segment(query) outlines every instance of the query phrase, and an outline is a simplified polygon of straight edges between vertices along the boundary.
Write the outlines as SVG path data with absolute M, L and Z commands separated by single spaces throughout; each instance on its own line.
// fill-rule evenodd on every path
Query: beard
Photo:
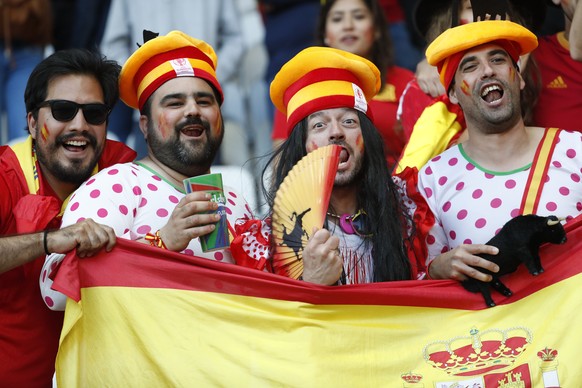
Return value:
M 152 119 L 148 120 L 147 132 L 148 136 L 147 140 L 152 153 L 156 159 L 173 170 L 185 176 L 193 176 L 198 175 L 202 172 L 208 171 L 216 155 L 221 144 L 224 132 L 222 118 L 220 122 L 221 129 L 218 136 L 213 137 L 209 122 L 196 117 L 189 117 L 185 122 L 176 125 L 174 133 L 168 140 L 162 139 L 158 132 L 153 126 Z M 180 134 L 182 129 L 190 125 L 201 125 L 204 129 L 206 135 L 207 141 L 198 139 L 180 140 Z
M 38 162 L 51 174 L 60 181 L 64 183 L 70 183 L 80 185 L 90 177 L 102 153 L 105 142 L 99 145 L 96 138 L 88 132 L 82 132 L 82 134 L 88 142 L 87 147 L 93 148 L 94 152 L 90 160 L 82 159 L 75 159 L 63 158 L 59 156 L 58 152 L 70 138 L 78 138 L 78 134 L 71 133 L 57 137 L 53 143 L 46 143 L 42 145 L 37 141 L 35 143 L 35 150 Z M 40 131 L 37 125 L 35 129 L 37 139 L 41 138 Z

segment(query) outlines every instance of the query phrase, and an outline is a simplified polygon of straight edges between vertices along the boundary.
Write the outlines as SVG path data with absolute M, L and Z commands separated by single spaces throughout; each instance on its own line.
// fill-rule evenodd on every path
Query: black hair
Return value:
M 30 76 L 27 83 L 24 96 L 26 108 L 27 112 L 31 112 L 36 120 L 38 117 L 38 112 L 39 104 L 43 102 L 47 96 L 49 83 L 54 79 L 61 76 L 74 75 L 84 75 L 93 76 L 99 83 L 102 89 L 104 97 L 104 102 L 108 107 L 113 108 L 119 97 L 119 91 L 118 80 L 121 67 L 116 61 L 108 60 L 100 54 L 84 49 L 79 49 L 78 48 L 57 51 L 42 61 L 35 67 Z
M 394 51 L 383 9 L 379 5 L 377 0 L 363 0 L 370 11 L 372 15 L 376 38 L 373 43 L 371 53 L 371 58 L 369 58 L 378 68 L 381 74 L 382 84 L 382 89 L 384 86 L 388 69 L 394 66 Z M 328 0 L 322 5 L 318 20 L 316 35 L 318 45 L 325 45 L 324 41 L 327 18 L 331 8 L 337 0 Z
M 382 281 L 405 280 L 411 279 L 411 265 L 405 252 L 404 241 L 406 234 L 404 226 L 411 219 L 403 205 L 395 184 L 392 179 L 384 151 L 383 142 L 380 134 L 368 117 L 363 113 L 358 111 L 365 148 L 362 170 L 359 176 L 357 200 L 358 206 L 367 213 L 366 233 L 371 233 L 371 239 L 374 262 L 374 282 Z M 272 154 L 263 170 L 262 185 L 263 192 L 271 209 L 273 208 L 275 195 L 283 180 L 298 161 L 307 154 L 305 144 L 307 133 L 307 119 L 303 119 L 293 129 L 288 139 Z

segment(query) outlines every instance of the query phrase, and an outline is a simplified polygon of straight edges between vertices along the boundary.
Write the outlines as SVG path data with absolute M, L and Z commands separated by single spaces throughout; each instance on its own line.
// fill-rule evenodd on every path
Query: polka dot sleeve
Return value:
M 66 295 L 51 289 L 53 282 L 50 278 L 51 274 L 58 266 L 65 256 L 64 254 L 55 253 L 46 257 L 45 262 L 41 271 L 41 275 L 39 280 L 39 284 L 42 297 L 49 309 L 56 311 L 64 311 L 66 303 Z
M 136 208 L 135 202 L 137 201 L 134 188 L 137 187 L 137 179 L 133 180 L 131 171 L 127 165 L 116 165 L 99 173 L 91 178 L 72 195 L 63 216 L 61 228 L 77 223 L 87 218 L 91 218 L 95 221 L 113 227 L 117 236 L 122 237 L 129 232 L 132 217 L 126 217 L 129 211 Z M 52 289 L 52 282 L 50 278 L 53 272 L 64 258 L 64 254 L 50 254 L 46 259 L 41 272 L 41 276 L 39 280 L 41 293 L 47 307 L 56 311 L 61 311 L 65 309 L 66 301 L 66 296 Z M 120 174 L 124 171 L 129 174 Z M 124 175 L 123 179 L 119 178 Z
M 148 232 L 158 230 L 166 224 L 174 208 L 184 195 L 149 171 L 134 164 L 130 163 L 116 165 L 100 172 L 80 187 L 72 196 L 63 217 L 62 228 L 89 218 L 96 222 L 112 227 L 118 237 L 134 240 L 141 238 Z M 53 309 L 64 309 L 66 297 L 50 289 L 52 282 L 49 278 L 51 272 L 62 259 L 64 255 L 52 255 L 47 258 L 43 271 L 48 276 L 41 276 L 41 289 L 48 306 Z M 227 202 L 225 209 L 229 223 L 233 228 L 237 219 L 252 216 L 249 206 L 241 196 L 229 187 L 225 185 L 224 190 Z M 206 252 L 202 252 L 198 238 L 192 240 L 188 246 L 182 253 L 206 258 L 227 263 L 234 263 L 229 249 Z
M 135 214 L 141 200 L 139 182 L 130 164 L 116 165 L 102 171 L 83 184 L 72 196 L 63 217 L 62 228 L 91 217 L 95 222 L 105 224 L 113 228 L 117 236 L 122 236 L 130 231 L 134 220 L 130 213 Z

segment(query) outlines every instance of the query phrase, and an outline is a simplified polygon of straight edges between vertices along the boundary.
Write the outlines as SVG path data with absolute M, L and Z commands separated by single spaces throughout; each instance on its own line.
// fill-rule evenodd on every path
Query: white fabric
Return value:
M 64 214 L 61 227 L 65 227 L 91 217 L 95 221 L 112 227 L 115 231 L 116 236 L 132 240 L 142 239 L 147 233 L 154 233 L 166 224 L 175 206 L 186 195 L 148 170 L 134 163 L 118 164 L 103 170 L 86 182 L 72 195 Z M 47 257 L 41 275 L 40 283 L 43 299 L 52 310 L 64 310 L 66 299 L 62 294 L 51 290 L 52 282 L 49 277 L 57 264 L 65 255 L 53 254 Z M 242 196 L 230 188 L 225 186 L 227 220 L 234 229 L 236 219 L 252 216 L 249 206 Z M 193 239 L 182 253 L 206 258 L 227 263 L 234 263 L 229 249 L 203 253 L 198 239 Z
M 327 229 L 334 235 L 338 237 L 340 241 L 339 247 L 340 253 L 343 259 L 343 271 L 340 280 L 340 284 L 361 284 L 374 282 L 374 264 L 372 256 L 372 244 L 356 234 L 347 234 L 337 224 L 327 221 Z
M 508 220 L 518 215 L 530 169 L 530 164 L 519 170 L 508 172 L 496 172 L 484 170 L 462 152 L 462 144 L 451 148 L 431 160 L 419 173 L 419 191 L 426 199 L 435 217 L 435 224 L 427 238 L 429 255 L 427 263 L 437 256 L 464 243 L 484 244 L 496 234 Z M 577 132 L 560 131 L 558 143 L 551 158 L 548 179 L 541 194 L 537 215 L 554 215 L 569 219 L 578 215 L 582 210 L 582 175 L 580 159 L 582 155 L 582 135 Z

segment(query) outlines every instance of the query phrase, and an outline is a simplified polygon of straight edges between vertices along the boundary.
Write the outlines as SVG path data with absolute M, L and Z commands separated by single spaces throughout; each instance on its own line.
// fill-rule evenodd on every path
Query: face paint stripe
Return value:
M 41 129 L 41 139 L 45 142 L 46 142 L 49 136 L 49 132 L 46 126 L 46 123 L 44 123 L 43 127 Z
M 168 126 L 168 122 L 167 118 L 164 114 L 160 114 L 158 122 L 158 127 L 161 135 L 164 140 L 168 139 L 171 133 L 170 129 Z
M 469 86 L 466 80 L 463 80 L 461 87 L 462 92 L 466 95 L 469 95 Z

